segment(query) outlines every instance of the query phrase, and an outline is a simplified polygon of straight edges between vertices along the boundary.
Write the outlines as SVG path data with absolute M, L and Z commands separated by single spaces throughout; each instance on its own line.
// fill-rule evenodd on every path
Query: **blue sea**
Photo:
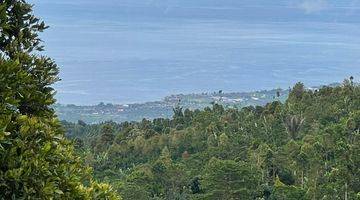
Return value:
M 53 58 L 59 64 L 61 81 L 56 84 L 58 103 L 86 105 L 102 102 L 111 103 L 129 103 L 159 100 L 169 94 L 208 92 L 221 90 L 225 92 L 258 90 L 282 87 L 287 88 L 300 80 L 310 86 L 340 82 L 351 75 L 360 80 L 360 0 L 354 0 L 229 0 L 58 0 L 30 0 L 34 5 L 35 14 L 43 19 L 51 27 L 40 35 L 45 43 L 45 54 Z

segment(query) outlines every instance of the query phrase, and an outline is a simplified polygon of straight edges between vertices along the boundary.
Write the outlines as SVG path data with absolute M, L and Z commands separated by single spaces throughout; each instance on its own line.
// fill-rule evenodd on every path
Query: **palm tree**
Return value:
M 290 115 L 292 116 L 287 116 L 285 120 L 285 125 L 291 139 L 296 140 L 298 136 L 298 132 L 299 132 L 305 120 L 303 117 L 296 115 Z

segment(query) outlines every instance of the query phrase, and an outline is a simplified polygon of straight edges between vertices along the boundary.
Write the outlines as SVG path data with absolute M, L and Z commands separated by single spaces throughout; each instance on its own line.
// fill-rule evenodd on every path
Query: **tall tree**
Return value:
M 206 166 L 204 179 L 202 184 L 204 185 L 205 191 L 205 199 L 254 199 L 258 189 L 260 176 L 255 168 L 251 169 L 250 167 L 245 164 L 238 163 L 234 161 L 230 160 L 220 160 L 213 157 Z
M 50 58 L 39 55 L 43 48 L 38 34 L 48 27 L 32 14 L 32 6 L 23 0 L 2 0 L 0 4 L 0 199 L 119 199 L 108 184 L 97 184 L 91 178 L 88 168 L 83 167 L 79 157 L 75 156 L 71 143 L 65 139 L 62 129 L 51 106 L 55 102 L 54 95 L 54 89 L 50 86 L 58 80 L 58 69 L 56 65 Z

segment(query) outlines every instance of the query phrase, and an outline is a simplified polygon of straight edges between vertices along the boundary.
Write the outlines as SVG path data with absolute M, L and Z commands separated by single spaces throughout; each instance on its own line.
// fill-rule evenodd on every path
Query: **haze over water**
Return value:
M 36 15 L 45 20 L 50 27 L 42 36 L 46 47 L 46 54 L 55 59 L 60 68 L 62 81 L 56 84 L 58 102 L 68 104 L 96 104 L 100 102 L 126 103 L 158 100 L 169 94 L 215 91 L 220 89 L 226 92 L 235 91 L 249 91 L 281 87 L 286 88 L 299 81 L 305 82 L 308 86 L 340 82 L 351 75 L 360 80 L 360 1 L 356 0 L 327 1 L 323 0 L 221 0 L 104 0 L 100 1 L 90 0 L 31 0 L 35 5 Z

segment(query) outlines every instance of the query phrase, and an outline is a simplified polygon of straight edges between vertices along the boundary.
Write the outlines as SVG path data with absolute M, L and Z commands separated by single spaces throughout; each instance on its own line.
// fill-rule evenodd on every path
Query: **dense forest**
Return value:
M 23 0 L 1 0 L 0 5 L 0 200 L 35 199 L 79 199 L 110 200 L 123 199 L 127 200 L 158 199 L 171 200 L 194 199 L 219 200 L 252 199 L 281 200 L 321 199 L 326 200 L 353 200 L 360 199 L 360 86 L 354 83 L 354 77 L 344 81 L 342 85 L 333 87 L 326 86 L 316 90 L 307 90 L 301 82 L 292 87 L 286 102 L 275 101 L 262 106 L 250 106 L 239 109 L 226 107 L 215 103 L 209 108 L 191 110 L 176 106 L 173 110 L 173 117 L 122 123 L 109 122 L 89 125 L 82 121 L 75 123 L 59 121 L 53 108 L 55 101 L 55 91 L 51 86 L 58 81 L 58 67 L 52 59 L 42 55 L 43 48 L 39 33 L 47 28 L 44 22 L 33 15 L 32 6 Z
M 127 122 L 119 124 L 110 122 L 94 125 L 88 125 L 81 121 L 77 123 L 63 122 L 67 133 L 74 141 L 77 151 L 86 163 L 94 169 L 95 177 L 99 180 L 107 182 L 114 186 L 124 199 L 269 199 L 285 200 L 316 199 L 360 199 L 360 87 L 353 83 L 352 77 L 340 86 L 323 88 L 314 91 L 305 89 L 302 83 L 296 84 L 292 89 L 286 102 L 275 101 L 264 106 L 252 106 L 239 109 L 227 109 L 217 104 L 203 110 L 184 110 L 180 107 L 175 107 L 173 119 L 155 119 L 151 121 L 145 119 L 140 122 Z

